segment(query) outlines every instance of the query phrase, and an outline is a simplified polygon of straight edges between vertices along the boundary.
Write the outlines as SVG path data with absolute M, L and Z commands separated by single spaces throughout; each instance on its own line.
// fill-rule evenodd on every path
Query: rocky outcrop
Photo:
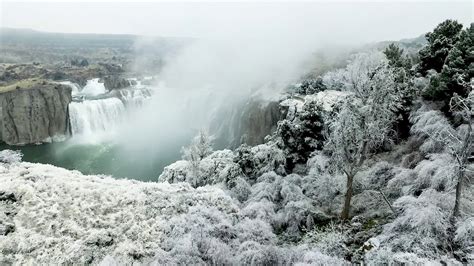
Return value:
M 109 90 L 126 88 L 131 86 L 132 85 L 136 84 L 136 82 L 134 81 L 130 81 L 121 77 L 117 76 L 106 76 L 101 80 L 104 82 L 104 86 Z
M 226 110 L 218 113 L 222 114 L 214 120 L 210 130 L 216 135 L 216 146 L 234 148 L 244 143 L 252 146 L 264 143 L 265 137 L 273 133 L 276 129 L 278 121 L 286 117 L 286 110 L 276 101 L 252 100 L 246 103 L 234 106 Z
M 62 139 L 69 134 L 68 106 L 72 99 L 71 94 L 71 88 L 62 85 L 46 83 L 47 84 L 37 84 L 27 89 L 18 89 L 0 94 L 0 136 L 2 141 L 10 145 L 21 145 L 57 141 Z

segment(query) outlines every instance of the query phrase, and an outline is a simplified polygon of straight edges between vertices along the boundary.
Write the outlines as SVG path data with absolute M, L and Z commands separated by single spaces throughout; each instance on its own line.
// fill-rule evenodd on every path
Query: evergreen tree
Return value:
M 425 35 L 428 42 L 427 46 L 420 50 L 419 54 L 420 58 L 420 63 L 418 66 L 418 72 L 422 74 L 422 75 L 426 75 L 428 70 L 433 69 L 439 73 L 442 69 L 449 52 L 454 46 L 460 38 L 460 34 L 462 30 L 462 24 L 461 24 L 454 20 L 446 20 L 438 25 L 433 31 L 428 33 Z

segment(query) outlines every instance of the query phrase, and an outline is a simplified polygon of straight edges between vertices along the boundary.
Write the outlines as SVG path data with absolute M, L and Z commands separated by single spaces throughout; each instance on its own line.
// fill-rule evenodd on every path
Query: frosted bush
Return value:
M 296 266 L 313 265 L 323 266 L 330 265 L 350 265 L 350 263 L 342 259 L 326 255 L 316 250 L 311 250 L 303 254 L 302 258 L 299 259 L 297 263 L 293 264 Z
M 310 244 L 315 247 L 323 253 L 330 256 L 339 257 L 344 257 L 348 251 L 348 249 L 345 244 L 347 237 L 343 230 L 339 227 L 334 224 L 330 224 L 328 227 L 320 229 L 315 229 L 310 231 L 306 233 L 302 242 Z
M 282 177 L 273 172 L 269 172 L 264 174 L 258 178 L 256 183 L 252 186 L 251 191 L 252 191 L 250 197 L 249 201 L 253 201 L 255 202 L 260 201 L 264 199 L 272 202 L 276 202 L 279 199 L 280 195 L 281 183 Z
M 236 260 L 236 264 L 245 265 L 284 265 L 285 256 L 278 248 L 270 246 L 263 246 L 256 242 L 252 241 L 248 241 L 241 244 L 238 251 L 238 255 Z
M 391 180 L 394 176 L 393 170 L 394 166 L 388 162 L 382 161 L 376 163 L 368 169 L 359 173 L 357 177 L 359 181 L 362 185 L 364 189 L 379 190 L 385 188 L 389 180 Z
M 278 173 L 284 173 L 285 157 L 284 153 L 281 149 L 277 148 L 274 143 L 267 143 L 252 147 L 244 145 L 240 146 L 237 150 L 237 154 L 236 161 L 240 166 L 246 176 L 250 178 L 250 181 L 252 181 L 262 174 L 269 172 L 274 171 Z
M 420 109 L 412 114 L 410 119 L 413 124 L 411 128 L 411 132 L 416 135 L 420 138 L 424 140 L 424 142 L 419 149 L 423 152 L 428 153 L 441 152 L 444 148 L 444 144 L 442 140 L 449 138 L 449 134 L 453 134 L 454 130 L 445 116 L 440 111 L 434 110 L 426 110 L 426 107 Z
M 365 256 L 366 264 L 371 266 L 382 265 L 430 265 L 434 266 L 451 265 L 463 265 L 453 259 L 449 259 L 445 257 L 433 258 L 435 259 L 420 256 L 414 253 L 404 252 L 394 252 L 387 248 L 382 248 L 369 251 Z
M 251 219 L 259 219 L 267 221 L 271 223 L 273 223 L 273 222 L 275 215 L 275 209 L 276 207 L 274 203 L 265 199 L 260 201 L 254 202 L 250 202 L 240 211 L 240 215 L 247 217 Z
M 236 232 L 237 236 L 241 242 L 252 241 L 262 244 L 274 244 L 276 241 L 276 237 L 272 230 L 271 226 L 267 223 L 262 220 L 258 219 L 252 219 L 244 218 L 241 222 L 236 225 Z
M 394 207 L 400 211 L 397 218 L 384 226 L 383 233 L 378 237 L 380 241 L 384 246 L 389 247 L 395 252 L 405 252 L 414 253 L 422 257 L 426 257 L 435 258 L 447 252 L 447 232 L 449 225 L 449 220 L 454 200 L 452 195 L 438 192 L 432 189 L 427 189 L 418 197 L 408 196 L 404 196 L 400 198 L 394 203 Z
M 331 209 L 334 198 L 338 195 L 342 194 L 345 189 L 345 183 L 346 181 L 344 176 L 336 174 L 330 174 L 328 168 L 328 159 L 326 156 L 319 154 L 315 154 L 312 158 L 308 160 L 308 164 L 309 172 L 307 176 L 303 177 L 302 186 L 305 195 L 317 201 L 321 207 Z
M 23 156 L 23 154 L 19 151 L 7 150 L 3 150 L 1 151 L 0 152 L 0 162 L 8 164 L 20 162 Z
M 433 188 L 439 191 L 450 191 L 455 187 L 456 183 L 456 178 L 457 169 L 455 159 L 451 155 L 447 154 L 432 154 L 428 156 L 428 160 L 424 160 L 419 163 L 413 170 L 418 173 L 418 177 L 414 184 L 416 189 Z
M 220 150 L 212 153 L 206 157 L 201 159 L 197 162 L 193 162 L 185 160 L 178 161 L 164 168 L 162 173 L 159 178 L 159 181 L 172 183 L 181 182 L 188 182 L 194 187 L 202 186 L 221 183 L 224 184 L 237 177 L 241 172 L 237 164 L 233 162 L 234 156 L 233 152 L 229 150 Z
M 247 182 L 246 180 L 240 177 L 236 177 L 230 181 L 229 182 L 227 186 L 230 188 L 231 194 L 232 196 L 242 202 L 246 201 L 251 193 L 251 187 Z
M 292 175 L 284 177 L 282 180 L 281 185 L 280 193 L 279 193 L 281 197 L 281 204 L 284 205 L 291 201 L 296 201 L 305 200 L 307 197 L 303 194 L 301 186 L 301 177 L 297 175 L 293 174 Z
M 387 196 L 398 197 L 404 195 L 408 195 L 413 193 L 413 185 L 415 181 L 418 177 L 416 172 L 411 169 L 397 168 L 394 178 L 388 181 L 386 190 L 388 191 Z
M 470 217 L 459 223 L 457 229 L 455 233 L 455 237 L 454 241 L 459 246 L 461 253 L 457 255 L 464 257 L 473 264 L 474 262 L 474 217 Z
M 175 183 L 180 182 L 186 182 L 188 178 L 188 176 L 191 170 L 191 164 L 187 161 L 183 160 L 179 160 L 165 167 L 162 172 L 158 179 L 161 182 Z

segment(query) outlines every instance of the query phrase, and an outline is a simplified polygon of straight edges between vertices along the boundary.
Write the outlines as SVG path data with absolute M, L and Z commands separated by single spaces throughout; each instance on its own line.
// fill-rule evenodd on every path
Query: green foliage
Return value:
M 455 43 L 459 40 L 463 25 L 454 20 L 446 20 L 438 25 L 433 31 L 426 34 L 428 45 L 420 50 L 419 54 L 420 58 L 420 63 L 418 67 L 418 72 L 425 76 L 428 70 L 433 69 L 439 72 L 442 70 L 445 60 L 448 55 L 449 51 L 454 47 Z
M 467 29 L 462 30 L 462 25 L 455 21 L 447 20 L 439 25 L 432 33 L 427 34 L 429 45 L 420 51 L 420 57 L 421 61 L 418 67 L 418 71 L 425 75 L 431 68 L 437 72 L 429 75 L 429 86 L 422 94 L 425 99 L 437 101 L 443 101 L 447 104 L 455 92 L 456 93 L 466 98 L 470 86 L 469 83 L 473 77 L 474 71 L 474 25 Z
M 393 67 L 397 67 L 408 69 L 410 69 L 411 65 L 410 59 L 408 56 L 404 56 L 404 50 L 397 45 L 393 43 L 391 43 L 383 52 L 388 60 L 389 64 L 389 66 Z

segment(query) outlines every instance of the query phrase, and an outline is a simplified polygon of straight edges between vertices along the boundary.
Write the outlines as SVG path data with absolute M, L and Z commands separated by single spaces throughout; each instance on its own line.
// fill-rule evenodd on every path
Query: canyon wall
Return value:
M 71 94 L 71 88 L 63 85 L 47 83 L 36 84 L 27 89 L 17 88 L 13 90 L 0 94 L 0 137 L 2 141 L 10 145 L 17 145 L 34 144 L 61 140 L 70 133 L 68 114 L 68 106 L 72 99 Z

